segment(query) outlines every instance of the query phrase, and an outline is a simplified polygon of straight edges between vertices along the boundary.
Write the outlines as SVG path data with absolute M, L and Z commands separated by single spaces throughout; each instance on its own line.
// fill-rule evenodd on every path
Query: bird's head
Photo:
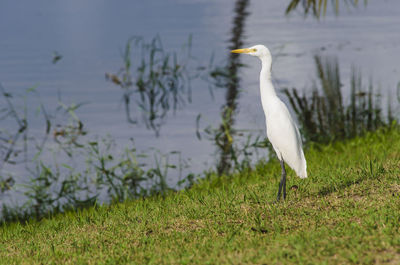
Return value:
M 269 50 L 266 46 L 262 45 L 256 45 L 248 48 L 238 49 L 237 49 L 230 51 L 233 53 L 241 53 L 248 54 L 250 55 L 259 57 L 260 59 L 264 58 L 269 59 L 271 59 L 271 55 Z

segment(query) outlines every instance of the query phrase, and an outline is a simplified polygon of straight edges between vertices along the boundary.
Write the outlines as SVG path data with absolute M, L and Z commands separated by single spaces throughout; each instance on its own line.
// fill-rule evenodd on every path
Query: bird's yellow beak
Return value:
M 239 49 L 231 50 L 231 53 L 249 53 L 254 52 L 257 50 L 255 49 L 243 48 L 245 49 Z

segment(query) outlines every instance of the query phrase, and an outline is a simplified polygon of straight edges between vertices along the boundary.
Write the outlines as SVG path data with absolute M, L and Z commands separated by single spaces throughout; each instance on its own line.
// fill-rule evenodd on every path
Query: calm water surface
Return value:
M 105 72 L 116 72 L 122 65 L 121 52 L 128 38 L 135 35 L 149 40 L 158 34 L 162 39 L 165 50 L 178 51 L 191 34 L 193 38 L 192 52 L 199 64 L 207 65 L 213 53 L 216 63 L 226 63 L 234 13 L 234 1 L 223 0 L 217 1 L 185 1 L 181 0 L 137 1 L 126 0 L 116 1 L 93 0 L 89 1 L 50 1 L 46 0 L 22 1 L 1 1 L 0 6 L 0 81 L 7 90 L 16 93 L 33 86 L 40 92 L 43 102 L 49 106 L 55 106 L 60 91 L 64 102 L 89 102 L 77 112 L 91 134 L 102 135 L 111 134 L 122 148 L 129 138 L 133 137 L 139 150 L 147 150 L 153 146 L 164 152 L 180 150 L 185 158 L 192 158 L 190 171 L 198 173 L 215 164 L 213 153 L 215 148 L 209 140 L 199 141 L 195 135 L 195 122 L 197 114 L 202 113 L 201 128 L 211 124 L 217 126 L 220 120 L 221 107 L 224 102 L 224 89 L 216 89 L 214 98 L 210 96 L 208 85 L 200 80 L 194 80 L 192 84 L 193 102 L 184 106 L 174 114 L 170 113 L 158 137 L 142 123 L 135 125 L 128 124 L 125 118 L 120 89 L 104 79 Z M 372 77 L 384 96 L 395 94 L 399 77 L 400 45 L 400 1 L 394 0 L 380 1 L 368 1 L 368 5 L 341 10 L 339 16 L 329 13 L 319 21 L 311 17 L 305 19 L 300 10 L 284 17 L 284 11 L 289 1 L 250 1 L 243 39 L 245 46 L 264 44 L 269 46 L 274 58 L 273 73 L 277 88 L 290 87 L 309 89 L 316 78 L 313 54 L 338 56 L 343 82 L 348 85 L 350 78 L 349 74 L 352 65 L 359 66 L 366 80 Z M 256 134 L 264 132 L 264 119 L 259 98 L 258 81 L 259 62 L 255 58 L 243 56 L 242 61 L 249 66 L 239 71 L 242 78 L 238 117 L 236 123 L 236 128 L 253 129 Z M 53 51 L 59 52 L 63 57 L 56 65 L 51 63 Z M 43 131 L 43 123 L 30 124 L 32 130 Z M 18 170 L 14 167 L 7 167 L 9 171 Z

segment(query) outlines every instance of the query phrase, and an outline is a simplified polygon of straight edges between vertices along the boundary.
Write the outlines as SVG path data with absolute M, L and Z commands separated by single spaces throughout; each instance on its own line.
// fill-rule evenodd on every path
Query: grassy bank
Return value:
M 213 177 L 200 183 L 189 190 L 170 194 L 164 197 L 154 197 L 116 205 L 99 207 L 59 215 L 37 222 L 7 224 L 0 228 L 0 264 L 20 263 L 24 264 L 59 263 L 158 264 L 174 263 L 185 264 L 270 264 L 275 263 L 312 264 L 377 263 L 400 264 L 400 132 L 396 129 L 372 134 L 346 142 L 325 146 L 313 146 L 306 154 L 308 165 L 309 179 L 299 180 L 290 170 L 288 181 L 288 201 L 277 204 L 270 203 L 275 199 L 280 175 L 280 168 L 277 161 L 261 164 L 254 170 L 238 175 L 219 178 Z

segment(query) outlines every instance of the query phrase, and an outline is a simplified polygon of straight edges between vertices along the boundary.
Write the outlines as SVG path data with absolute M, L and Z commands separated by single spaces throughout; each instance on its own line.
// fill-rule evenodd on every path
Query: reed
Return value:
M 367 89 L 363 83 L 361 73 L 357 68 L 353 67 L 351 71 L 350 90 L 350 96 L 348 101 L 343 94 L 343 87 L 337 59 L 330 57 L 323 58 L 317 54 L 314 58 L 317 71 L 318 82 L 314 82 L 311 93 L 300 95 L 296 88 L 289 89 L 285 88 L 283 91 L 287 97 L 298 119 L 306 141 L 319 142 L 328 142 L 343 139 L 351 138 L 362 135 L 368 131 L 374 131 L 381 127 L 389 126 L 396 121 L 390 103 L 388 106 L 388 112 L 386 118 L 384 114 L 381 103 L 381 96 L 373 86 L 371 79 Z
M 300 5 L 303 10 L 302 10 L 305 16 L 311 13 L 315 17 L 319 19 L 321 16 L 325 16 L 327 11 L 328 2 L 331 2 L 334 12 L 338 16 L 340 8 L 340 3 L 343 3 L 347 7 L 357 7 L 360 1 L 358 0 L 301 0 L 292 0 L 287 7 L 285 13 L 287 15 L 299 8 Z M 364 5 L 366 5 L 368 1 L 364 0 Z

